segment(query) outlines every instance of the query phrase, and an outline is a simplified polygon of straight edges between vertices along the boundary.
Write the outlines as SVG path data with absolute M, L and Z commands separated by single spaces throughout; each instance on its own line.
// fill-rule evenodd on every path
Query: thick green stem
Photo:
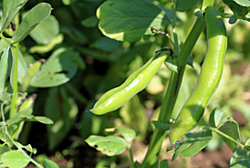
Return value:
M 13 94 L 11 103 L 10 118 L 16 113 L 17 113 L 17 106 L 18 90 L 18 80 L 17 82 L 18 74 L 18 42 L 16 45 L 15 43 L 13 49 L 14 53 L 14 57 L 13 74 L 12 84 L 13 90 Z
M 196 42 L 204 27 L 204 23 L 203 20 L 198 18 L 195 23 L 193 27 L 181 49 L 177 59 L 178 69 L 178 73 L 172 72 L 170 81 L 167 92 L 166 93 L 162 103 L 160 114 L 158 120 L 159 121 L 163 123 L 167 123 L 170 120 L 172 113 L 178 94 L 182 80 L 186 64 L 193 48 Z M 158 159 L 158 155 L 161 149 L 162 143 L 164 139 L 166 134 L 166 130 L 158 129 L 160 128 L 155 128 L 149 147 L 145 158 L 142 164 L 142 168 L 146 168 L 151 167 L 156 163 Z

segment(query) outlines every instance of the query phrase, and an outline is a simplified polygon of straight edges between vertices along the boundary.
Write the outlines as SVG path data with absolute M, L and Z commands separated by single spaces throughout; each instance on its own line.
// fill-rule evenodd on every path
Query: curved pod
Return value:
M 205 109 L 210 99 L 217 88 L 221 79 L 223 69 L 225 53 L 226 53 L 227 43 L 226 30 L 223 22 L 220 16 L 216 10 L 212 7 L 207 7 L 205 10 L 205 15 L 207 30 L 207 41 L 208 43 L 206 56 L 202 66 L 201 73 L 199 79 L 195 88 L 188 100 L 187 100 L 177 118 L 176 122 L 173 126 L 170 131 L 170 140 L 172 144 L 174 143 L 184 135 L 195 127 L 203 115 Z
M 159 54 L 153 57 L 143 66 L 135 72 L 128 77 L 128 78 L 122 85 L 107 92 L 95 103 L 94 108 L 89 111 L 93 112 L 95 114 L 100 115 L 104 114 L 108 112 L 113 111 L 117 109 L 127 102 L 129 100 L 136 94 L 145 88 L 151 80 L 152 78 L 160 68 L 162 64 L 165 60 L 167 58 L 168 52 L 163 51 Z

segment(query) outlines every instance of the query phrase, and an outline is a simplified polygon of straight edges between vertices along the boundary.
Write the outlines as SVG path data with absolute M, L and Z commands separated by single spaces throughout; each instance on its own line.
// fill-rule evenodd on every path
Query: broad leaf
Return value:
M 189 1 L 185 0 L 177 0 L 176 3 L 176 10 L 182 12 L 186 11 L 186 10 L 191 8 L 195 6 L 197 3 L 203 1 L 201 0 L 187 0 Z
M 142 0 L 136 0 L 138 1 L 132 0 L 110 0 L 105 2 L 98 8 L 97 12 L 97 16 L 100 20 L 99 24 L 99 28 L 103 34 L 111 38 L 121 41 L 125 41 L 132 42 L 137 41 L 147 34 L 152 34 L 150 29 L 153 27 L 157 29 L 167 25 L 170 21 L 166 14 L 159 8 L 153 4 L 148 1 Z
M 110 156 L 118 155 L 122 153 L 126 150 L 127 146 L 127 142 L 122 138 L 117 136 L 113 136 L 113 135 L 111 136 L 104 137 L 100 136 L 91 136 L 85 140 L 89 145 L 93 147 L 102 152 L 102 153 L 107 155 Z
M 250 166 L 250 150 L 246 150 L 244 149 L 238 148 L 234 153 L 230 161 L 230 168 L 249 168 Z
M 120 127 L 118 128 L 117 128 L 120 134 L 124 137 L 127 142 L 132 142 L 136 137 L 136 133 L 137 135 L 136 131 L 133 130 L 129 128 L 125 127 Z
M 210 129 L 206 129 L 196 133 L 189 133 L 185 135 L 185 137 L 184 141 L 180 143 L 175 146 L 175 153 L 173 157 L 173 161 L 180 153 L 181 156 L 186 157 L 192 156 L 194 155 L 203 149 L 209 142 L 212 138 L 212 132 Z
M 22 21 L 20 25 L 15 32 L 13 36 L 11 41 L 12 43 L 16 43 L 21 41 L 37 26 L 40 22 L 48 17 L 50 17 L 49 16 L 51 12 L 51 5 L 47 3 L 40 3 L 34 7 L 29 11 L 28 12 Z
M 30 32 L 30 36 L 38 43 L 47 44 L 57 35 L 58 35 L 59 31 L 59 24 L 57 20 L 54 16 L 51 15 L 46 19 L 42 21 Z
M 19 151 L 17 151 L 11 150 L 13 151 L 9 151 L 1 155 L 1 162 L 6 166 L 10 168 L 23 168 L 27 166 L 30 161 L 28 157 L 23 153 Z
M 52 87 L 60 85 L 65 83 L 69 81 L 75 74 L 77 70 L 77 65 L 84 66 L 85 66 L 79 54 L 71 49 L 62 48 L 53 52 L 53 53 L 47 61 L 42 65 L 41 69 L 32 79 L 30 83 L 31 86 L 38 87 Z
M 3 14 L 1 18 L 0 25 L 0 33 L 2 33 L 8 26 L 14 18 L 19 11 L 25 4 L 28 0 L 3 0 Z

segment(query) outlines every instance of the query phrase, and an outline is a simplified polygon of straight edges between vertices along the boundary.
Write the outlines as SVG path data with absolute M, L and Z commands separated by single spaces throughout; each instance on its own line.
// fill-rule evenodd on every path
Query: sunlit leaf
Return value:
M 105 35 L 116 40 L 132 42 L 137 41 L 143 37 L 141 36 L 148 34 L 152 34 L 150 29 L 153 27 L 158 29 L 162 27 L 167 25 L 170 21 L 170 20 L 161 9 L 156 6 L 148 1 L 142 0 L 125 0 L 127 1 L 121 0 L 110 0 L 105 2 L 98 8 L 97 12 L 97 16 L 100 20 L 99 24 L 99 28 L 102 32 Z
M 89 145 L 93 147 L 102 152 L 102 153 L 107 155 L 110 156 L 118 155 L 122 153 L 126 150 L 127 146 L 127 145 L 126 141 L 122 138 L 117 136 L 109 136 L 105 137 L 99 136 L 91 136 L 85 140 Z
M 35 28 L 38 24 L 49 16 L 51 12 L 51 5 L 47 3 L 39 3 L 29 11 L 28 12 L 15 32 L 13 36 L 11 41 L 12 43 L 16 43 L 21 41 Z
M 1 155 L 1 161 L 4 165 L 9 167 L 10 168 L 23 168 L 27 166 L 30 161 L 30 159 L 23 153 L 19 151 L 17 151 L 11 150 L 13 151 L 9 151 Z
M 57 20 L 54 16 L 50 15 L 48 18 L 40 22 L 30 33 L 30 35 L 36 42 L 44 44 L 48 44 L 57 34 L 58 36 L 59 30 L 59 24 Z

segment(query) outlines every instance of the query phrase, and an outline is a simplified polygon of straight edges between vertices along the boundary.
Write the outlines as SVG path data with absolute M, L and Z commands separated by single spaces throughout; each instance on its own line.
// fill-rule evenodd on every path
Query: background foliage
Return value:
M 38 151 L 37 160 L 41 162 L 46 158 L 53 160 L 61 167 L 101 167 L 105 166 L 112 167 L 125 167 L 129 165 L 128 151 L 117 157 L 107 157 L 88 146 L 84 140 L 91 135 L 106 135 L 110 133 L 104 130 L 109 128 L 125 126 L 141 132 L 132 145 L 135 159 L 141 162 L 154 127 L 150 122 L 157 118 L 164 90 L 170 76 L 169 69 L 163 66 L 145 90 L 141 92 L 122 107 L 116 111 L 103 116 L 96 116 L 88 111 L 99 97 L 108 90 L 119 85 L 133 72 L 143 65 L 153 54 L 156 50 L 167 47 L 172 47 L 168 37 L 152 33 L 149 28 L 153 27 L 172 34 L 171 30 L 168 25 L 172 22 L 170 2 L 161 0 L 154 1 L 154 5 L 149 2 L 127 0 L 112 12 L 108 9 L 115 0 L 110 0 L 108 3 L 102 0 L 58 0 L 49 2 L 53 9 L 51 15 L 40 23 L 20 44 L 20 57 L 18 61 L 18 80 L 22 91 L 27 91 L 28 95 L 37 94 L 33 115 L 46 116 L 54 121 L 53 125 L 44 125 L 40 123 L 25 123 L 19 139 L 22 144 L 32 144 Z M 241 135 L 241 141 L 246 142 L 250 137 L 250 112 L 250 76 L 249 72 L 250 64 L 250 23 L 240 20 L 233 25 L 228 23 L 229 19 L 225 19 L 228 37 L 228 48 L 222 82 L 211 100 L 205 113 L 204 120 L 208 120 L 209 115 L 216 106 L 232 117 L 238 122 Z M 200 37 L 192 53 L 193 67 L 188 66 L 184 78 L 172 118 L 176 118 L 180 109 L 190 94 L 196 84 L 206 50 L 206 38 L 204 32 Z M 196 17 L 193 13 L 195 9 L 200 7 L 201 1 L 196 0 L 194 5 L 183 5 L 179 0 L 176 5 L 177 11 L 177 24 L 176 31 L 180 42 L 184 41 Z M 24 82 L 25 76 L 31 65 L 38 61 L 42 62 L 40 69 L 27 87 Z M 223 149 L 224 145 L 220 138 L 213 136 L 205 151 L 217 151 Z M 20 21 L 29 10 L 40 2 L 46 1 L 33 0 L 27 2 L 20 12 Z M 160 158 L 164 159 L 172 157 L 173 151 L 166 152 L 166 148 L 171 145 L 166 139 Z M 178 163 L 182 165 L 192 164 L 187 159 L 179 159 L 171 164 L 178 166 Z M 219 5 L 225 7 L 225 11 L 231 12 L 229 8 L 220 1 L 215 1 Z M 125 33 L 114 33 L 114 27 Z M 2 39 L 0 45 L 2 49 L 6 45 Z M 124 16 L 122 19 L 116 17 L 117 13 Z M 10 28 L 6 33 L 13 34 Z M 138 27 L 133 26 L 134 22 L 138 23 Z M 204 131 L 208 135 L 212 133 Z M 159 9 L 164 9 L 165 13 Z M 10 87 L 8 83 L 5 87 Z M 225 160 L 228 165 L 229 160 Z M 13 39 L 19 41 L 22 39 Z

